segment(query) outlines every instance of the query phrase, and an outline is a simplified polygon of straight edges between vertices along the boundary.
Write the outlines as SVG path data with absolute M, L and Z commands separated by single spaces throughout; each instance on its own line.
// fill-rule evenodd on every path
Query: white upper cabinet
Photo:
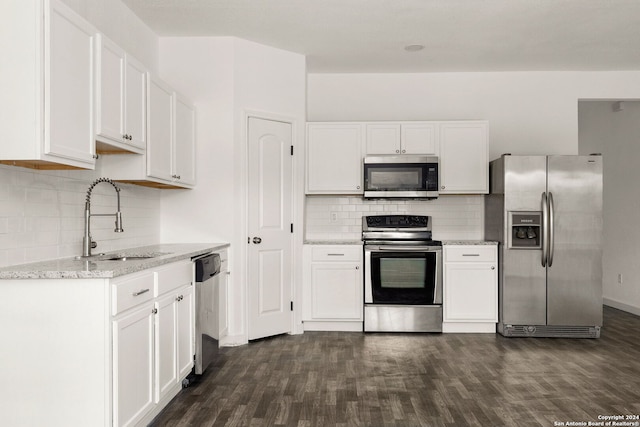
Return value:
M 96 89 L 96 137 L 98 142 L 97 147 L 98 152 L 127 152 L 142 153 L 146 147 L 146 70 L 142 65 L 114 43 L 99 33 L 97 38 Z
M 195 107 L 163 81 L 147 73 L 147 147 L 145 153 L 140 155 L 118 154 L 103 156 L 101 162 L 102 173 L 111 176 L 114 180 L 158 188 L 192 188 L 196 182 L 195 160 L 196 156 Z
M 438 151 L 437 136 L 437 124 L 433 123 L 366 123 L 366 155 L 418 154 L 423 155 L 437 155 Z
M 488 194 L 489 141 L 487 121 L 470 121 L 426 122 L 316 122 L 307 124 L 307 175 L 306 194 L 363 194 L 362 185 L 363 176 L 362 163 L 364 155 L 426 155 L 439 157 L 440 194 Z
M 170 87 L 160 80 L 152 77 L 149 81 L 149 91 L 148 100 L 149 104 L 148 115 L 149 144 L 147 152 L 148 176 L 167 181 L 173 180 L 172 173 L 173 107 L 173 91 Z
M 440 127 L 440 194 L 487 194 L 489 189 L 488 170 L 489 157 L 488 123 L 484 121 L 462 121 L 458 122 L 441 122 Z
M 362 164 L 363 154 L 363 124 L 354 123 L 309 123 L 307 129 L 307 194 L 363 194 L 362 182 L 363 178 Z
M 195 109 L 186 99 L 176 93 L 174 99 L 175 125 L 174 134 L 173 157 L 173 163 L 175 166 L 172 174 L 172 178 L 186 185 L 195 185 L 196 180 L 195 169 Z
M 3 29 L 3 38 L 12 38 L 0 44 L 0 55 L 7 61 L 0 69 L 0 79 L 3 83 L 0 111 L 0 163 L 41 169 L 94 168 L 95 159 L 94 98 L 94 74 L 96 29 L 60 1 L 25 0 L 23 1 L 3 2 L 0 11 L 0 24 Z

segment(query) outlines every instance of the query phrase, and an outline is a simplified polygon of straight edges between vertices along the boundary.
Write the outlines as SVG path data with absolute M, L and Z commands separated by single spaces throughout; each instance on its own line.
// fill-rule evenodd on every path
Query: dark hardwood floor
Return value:
M 640 415 L 640 317 L 606 307 L 601 339 L 506 338 L 491 334 L 372 334 L 337 332 L 310 332 L 294 336 L 285 335 L 253 342 L 245 346 L 223 349 L 218 363 L 203 376 L 200 382 L 182 391 L 154 421 L 153 426 L 462 426 L 553 426 L 557 423 L 599 421 L 598 415 Z

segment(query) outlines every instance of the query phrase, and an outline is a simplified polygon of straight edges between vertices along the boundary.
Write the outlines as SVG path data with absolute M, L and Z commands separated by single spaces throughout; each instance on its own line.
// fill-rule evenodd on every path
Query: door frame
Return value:
M 291 245 L 292 256 L 291 269 L 291 300 L 294 308 L 291 318 L 291 334 L 303 334 L 302 317 L 302 260 L 296 258 L 296 254 L 302 254 L 304 215 L 304 141 L 300 139 L 304 134 L 303 123 L 291 116 L 250 109 L 243 109 L 241 137 L 242 145 L 242 159 L 243 171 L 241 175 L 242 196 L 240 200 L 241 206 L 240 212 L 241 236 L 237 241 L 242 243 L 241 248 L 241 257 L 239 265 L 245 280 L 241 280 L 244 305 L 243 310 L 244 335 L 247 342 L 249 333 L 249 285 L 247 280 L 249 271 L 248 258 L 248 250 L 246 242 L 249 236 L 248 215 L 249 196 L 248 192 L 249 170 L 249 144 L 248 133 L 249 119 L 253 118 L 286 123 L 291 125 L 291 140 L 294 147 L 294 153 L 292 161 L 291 212 L 294 228 Z

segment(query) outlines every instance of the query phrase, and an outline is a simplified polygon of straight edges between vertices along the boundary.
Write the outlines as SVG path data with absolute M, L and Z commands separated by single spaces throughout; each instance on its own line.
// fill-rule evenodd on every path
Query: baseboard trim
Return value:
M 640 316 L 640 307 L 633 306 L 613 299 L 607 298 L 603 298 L 603 304 L 609 306 L 635 315 Z
M 232 347 L 244 345 L 248 344 L 247 336 L 243 335 L 228 335 L 220 339 L 219 344 L 220 347 Z

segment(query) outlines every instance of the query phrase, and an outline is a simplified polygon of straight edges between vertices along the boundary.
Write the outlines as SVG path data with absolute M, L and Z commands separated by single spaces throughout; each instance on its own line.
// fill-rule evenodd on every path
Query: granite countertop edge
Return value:
M 363 245 L 362 240 L 334 240 L 312 239 L 307 239 L 303 241 L 303 244 L 316 245 Z
M 493 241 L 473 240 L 443 240 L 442 243 L 444 245 L 497 245 L 498 243 L 497 241 Z
M 67 258 L 17 265 L 0 268 L 0 279 L 78 279 L 111 278 L 125 275 L 206 254 L 229 247 L 229 243 L 214 243 L 157 244 L 114 251 L 85 259 Z M 144 256 L 152 254 L 152 258 L 124 261 L 109 261 L 104 258 L 128 256 Z

